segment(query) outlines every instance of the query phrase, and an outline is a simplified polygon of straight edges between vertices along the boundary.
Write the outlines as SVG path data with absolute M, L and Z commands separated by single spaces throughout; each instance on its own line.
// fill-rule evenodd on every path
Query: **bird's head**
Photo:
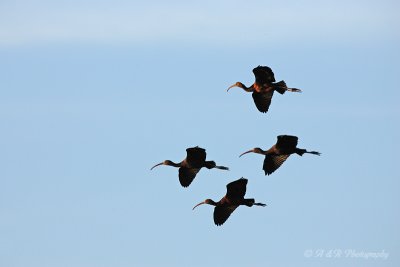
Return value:
M 231 88 L 235 87 L 246 88 L 246 87 L 243 83 L 239 82 L 236 82 L 236 83 L 230 86 L 227 90 L 228 92 Z
M 216 203 L 215 201 L 214 203 L 214 201 L 210 199 L 206 199 L 205 201 L 201 202 L 193 207 L 193 211 L 197 206 L 204 204 L 214 205 L 215 207 Z
M 253 153 L 264 154 L 264 152 L 261 148 L 257 147 L 255 148 L 254 148 L 243 153 L 238 157 L 240 157 L 245 154 L 253 152 Z

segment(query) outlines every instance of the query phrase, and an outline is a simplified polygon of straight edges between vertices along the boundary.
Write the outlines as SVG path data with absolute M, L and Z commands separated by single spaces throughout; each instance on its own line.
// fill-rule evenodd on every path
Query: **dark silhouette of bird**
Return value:
M 214 161 L 206 161 L 206 150 L 197 146 L 196 147 L 188 148 L 186 149 L 187 153 L 187 157 L 179 163 L 175 163 L 169 160 L 166 160 L 152 167 L 151 170 L 156 167 L 162 165 L 166 165 L 180 168 L 179 169 L 179 178 L 180 184 L 184 187 L 188 187 L 192 182 L 202 167 L 205 167 L 209 169 L 215 168 L 225 170 L 229 170 L 229 168 L 222 166 L 217 166 Z
M 238 157 L 240 157 L 245 154 L 251 152 L 260 154 L 265 155 L 265 158 L 263 166 L 263 170 L 265 171 L 265 175 L 269 175 L 279 168 L 291 154 L 295 153 L 301 156 L 306 153 L 317 155 L 320 155 L 320 153 L 315 151 L 308 151 L 304 149 L 297 148 L 298 138 L 299 137 L 287 135 L 281 135 L 277 137 L 277 143 L 269 149 L 265 151 L 258 147 L 250 150 L 243 153 Z
M 198 205 L 207 204 L 215 206 L 213 215 L 214 219 L 214 223 L 219 226 L 223 224 L 227 220 L 231 214 L 238 206 L 243 205 L 250 207 L 254 205 L 259 206 L 266 206 L 266 204 L 260 203 L 255 203 L 255 199 L 246 199 L 244 198 L 246 191 L 246 187 L 248 180 L 243 177 L 226 185 L 227 193 L 220 201 L 216 202 L 210 199 L 207 199 L 193 207 L 193 211 Z
M 275 78 L 272 69 L 266 66 L 259 66 L 255 68 L 254 67 L 253 72 L 255 76 L 255 80 L 254 84 L 247 88 L 242 82 L 237 82 L 228 88 L 227 91 L 233 87 L 239 87 L 248 92 L 252 92 L 252 96 L 255 104 L 257 108 L 260 112 L 266 113 L 268 111 L 274 91 L 276 91 L 281 94 L 283 94 L 287 91 L 296 92 L 301 92 L 301 90 L 296 88 L 288 88 L 284 81 L 275 82 Z

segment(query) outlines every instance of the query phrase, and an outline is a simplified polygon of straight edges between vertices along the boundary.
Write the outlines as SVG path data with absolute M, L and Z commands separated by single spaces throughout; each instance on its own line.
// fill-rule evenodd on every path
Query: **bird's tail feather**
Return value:
M 296 148 L 296 149 L 295 153 L 301 156 L 305 153 L 306 153 L 306 149 L 302 149 Z
M 205 167 L 209 169 L 215 168 L 216 167 L 216 163 L 213 161 L 206 161 L 205 163 Z
M 287 88 L 287 87 L 286 83 L 282 80 L 283 81 L 280 81 L 274 84 L 274 88 L 278 93 L 283 94 L 286 92 Z
M 249 207 L 252 207 L 255 203 L 255 199 L 251 198 L 252 199 L 244 199 L 244 204 Z

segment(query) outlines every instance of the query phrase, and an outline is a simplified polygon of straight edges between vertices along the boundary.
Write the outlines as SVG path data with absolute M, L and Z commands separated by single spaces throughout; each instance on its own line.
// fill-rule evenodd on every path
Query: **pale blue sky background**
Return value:
M 366 1 L 185 1 L 17 1 L 1 0 L 0 8 L 0 266 L 11 267 L 214 266 L 400 266 L 399 202 L 400 174 L 398 168 L 400 126 L 399 86 L 400 68 L 399 1 Z M 238 80 L 250 85 L 255 80 L 251 71 L 256 65 L 267 65 L 273 69 L 277 80 L 284 79 L 289 85 L 303 89 L 303 94 L 275 95 L 269 114 L 258 113 L 250 95 L 237 88 L 226 93 L 227 87 Z M 247 196 L 268 204 L 265 208 L 239 207 L 222 227 L 216 227 L 212 220 L 212 206 L 203 206 L 192 212 L 193 206 L 206 198 L 220 199 L 225 193 L 227 183 L 243 176 L 249 179 Z M 293 156 L 273 175 L 265 177 L 261 169 L 263 158 L 255 153 L 239 159 L 238 154 L 257 146 L 268 149 L 280 133 L 299 136 L 299 147 L 320 151 L 322 156 Z M 230 167 L 232 171 L 202 170 L 188 190 L 180 187 L 175 168 L 163 167 L 150 171 L 150 167 L 165 159 L 180 161 L 185 157 L 185 148 L 197 145 L 206 148 L 210 159 Z M 334 249 L 389 253 L 388 259 L 305 257 L 304 251 Z

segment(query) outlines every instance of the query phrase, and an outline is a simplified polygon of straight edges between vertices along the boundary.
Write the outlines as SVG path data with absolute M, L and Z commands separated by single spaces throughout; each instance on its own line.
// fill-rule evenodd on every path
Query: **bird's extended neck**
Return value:
M 181 167 L 182 166 L 182 162 L 178 163 L 173 162 L 169 160 L 168 160 L 164 162 L 168 162 L 163 165 L 166 165 L 176 167 Z
M 214 206 L 217 206 L 218 204 L 219 203 L 212 200 L 213 199 L 208 199 L 206 203 L 207 204 Z

